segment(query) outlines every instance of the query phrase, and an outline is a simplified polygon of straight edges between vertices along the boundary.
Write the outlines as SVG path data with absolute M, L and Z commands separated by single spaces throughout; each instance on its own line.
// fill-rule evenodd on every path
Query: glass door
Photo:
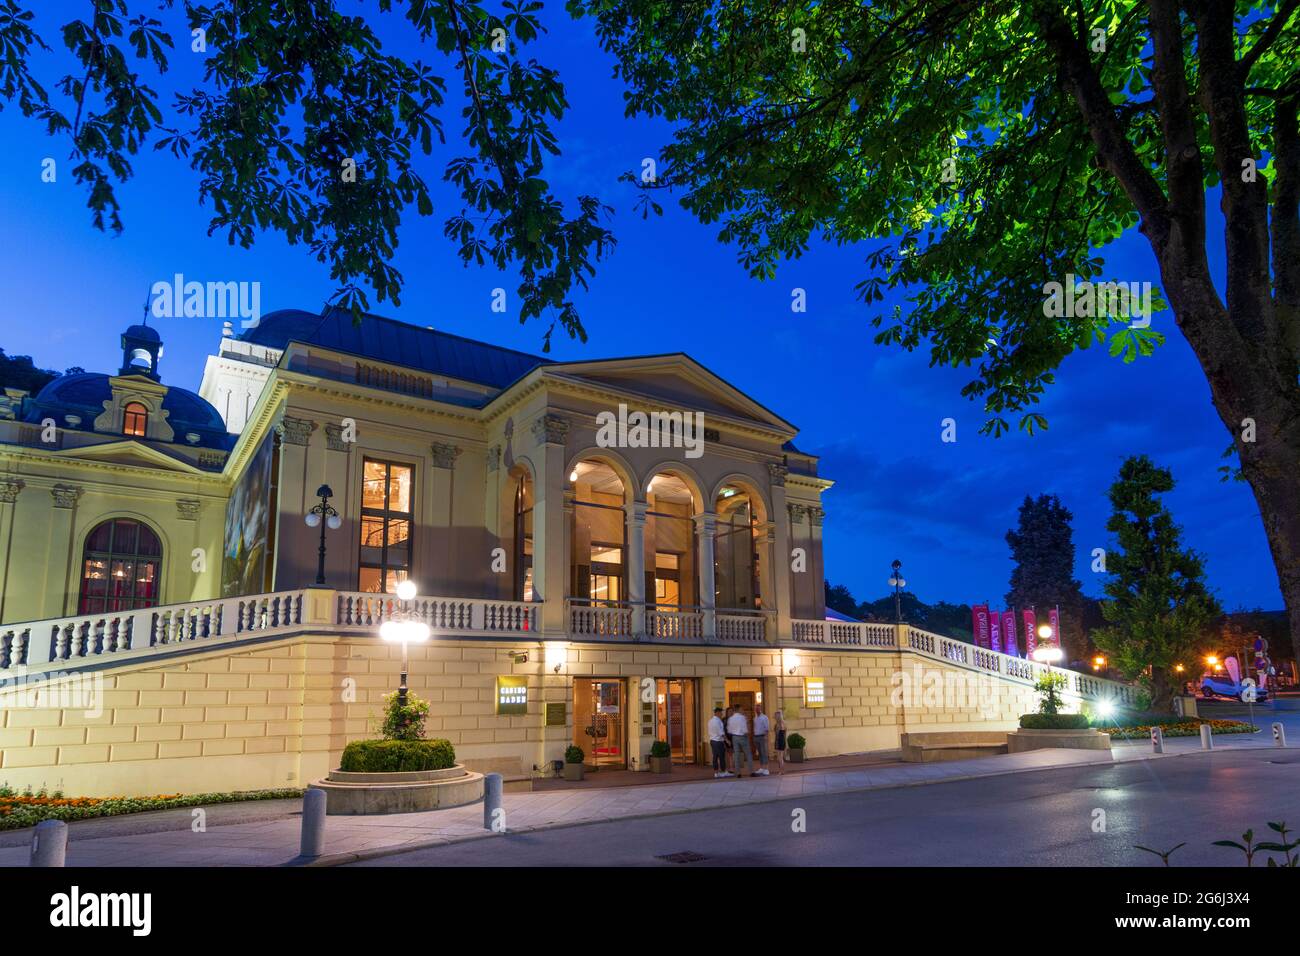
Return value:
M 575 718 L 574 743 L 585 752 L 587 765 L 598 769 L 602 767 L 621 768 L 626 766 L 626 727 L 622 680 L 575 680 Z
M 669 743 L 673 764 L 694 764 L 697 758 L 696 693 L 696 683 L 694 679 L 659 679 L 656 683 L 656 739 Z

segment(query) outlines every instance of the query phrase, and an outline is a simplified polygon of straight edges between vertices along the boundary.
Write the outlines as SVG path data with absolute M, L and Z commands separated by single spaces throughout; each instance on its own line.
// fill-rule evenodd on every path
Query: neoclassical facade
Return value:
M 397 686 L 398 652 L 377 636 L 383 620 L 414 615 L 431 626 L 431 641 L 410 649 L 412 690 L 431 702 L 429 733 L 451 739 L 464 763 L 527 778 L 580 745 L 590 766 L 643 769 L 651 742 L 665 740 L 678 763 L 706 760 L 705 723 L 714 706 L 783 708 L 814 754 L 890 749 L 909 725 L 935 729 L 1011 721 L 1029 702 L 1036 666 L 908 628 L 826 621 L 823 601 L 822 494 L 831 487 L 814 456 L 795 447 L 796 428 L 682 353 L 560 363 L 388 319 L 288 310 L 271 314 L 239 337 L 228 326 L 196 394 L 162 383 L 157 331 L 137 325 L 123 335 L 124 365 L 117 375 L 63 376 L 33 397 L 10 391 L 0 409 L 0 682 L 99 680 L 99 707 L 0 707 L 0 779 L 90 793 L 284 786 L 324 775 L 348 740 L 373 734 L 382 696 Z M 933 702 L 890 695 L 898 674 L 915 664 L 989 684 L 989 700 Z M 1073 691 L 1084 697 L 1103 687 L 1078 675 Z M 398 583 L 417 584 L 414 602 L 394 598 Z

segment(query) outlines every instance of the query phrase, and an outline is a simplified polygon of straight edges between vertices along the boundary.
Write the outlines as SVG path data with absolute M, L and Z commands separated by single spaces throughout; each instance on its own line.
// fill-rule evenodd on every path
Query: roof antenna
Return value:
M 147 322 L 149 315 L 152 298 L 152 285 L 146 295 L 146 298 L 143 309 L 143 325 L 147 326 Z

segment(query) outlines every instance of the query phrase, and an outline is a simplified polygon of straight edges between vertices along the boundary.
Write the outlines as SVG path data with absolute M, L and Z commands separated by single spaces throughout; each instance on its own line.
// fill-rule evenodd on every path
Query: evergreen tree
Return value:
M 1176 663 L 1192 661 L 1214 636 L 1209 632 L 1220 609 L 1204 583 L 1203 557 L 1181 546 L 1181 530 L 1158 497 L 1175 487 L 1171 472 L 1152 463 L 1146 456 L 1126 459 L 1109 493 L 1113 511 L 1106 528 L 1116 536 L 1118 548 L 1107 553 L 1108 580 L 1101 611 L 1109 625 L 1092 633 L 1093 640 L 1110 658 L 1112 665 L 1130 679 L 1141 677 L 1149 684 L 1154 710 L 1168 709 L 1178 682 L 1171 669 Z
M 1080 582 L 1073 578 L 1075 551 L 1071 524 L 1073 516 L 1056 495 L 1041 494 L 1034 500 L 1027 495 L 1019 510 L 1018 528 L 1007 532 L 1006 539 L 1015 563 L 1006 600 L 1007 608 L 1035 608 L 1040 623 L 1046 622 L 1049 609 L 1059 606 L 1062 648 L 1067 663 L 1083 660 L 1087 652 L 1087 642 L 1082 633 L 1082 613 L 1083 599 Z M 1025 636 L 1017 635 L 1021 648 L 1025 646 Z

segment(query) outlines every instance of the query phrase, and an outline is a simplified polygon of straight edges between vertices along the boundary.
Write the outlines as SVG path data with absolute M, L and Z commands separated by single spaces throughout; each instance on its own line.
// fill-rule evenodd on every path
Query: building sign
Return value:
M 798 718 L 800 714 L 801 701 L 797 698 L 783 698 L 783 717 L 786 719 Z
M 546 726 L 566 726 L 567 721 L 566 716 L 566 704 L 562 702 L 558 703 L 547 703 L 545 711 L 546 715 Z
M 805 681 L 804 705 L 810 709 L 823 707 L 825 703 L 825 681 L 821 678 L 807 677 Z
M 514 676 L 498 676 L 496 682 L 497 715 L 522 715 L 527 713 L 527 678 Z

